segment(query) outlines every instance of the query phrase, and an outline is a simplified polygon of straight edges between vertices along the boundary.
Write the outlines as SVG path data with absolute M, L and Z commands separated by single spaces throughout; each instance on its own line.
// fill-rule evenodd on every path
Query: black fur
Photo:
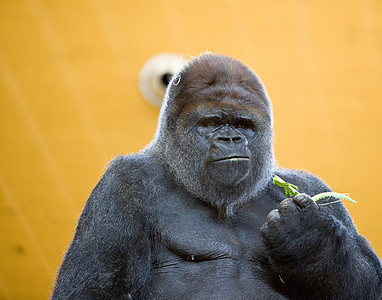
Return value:
M 79 220 L 75 236 L 60 269 L 52 298 L 57 299 L 382 299 L 382 270 L 380 261 L 363 237 L 358 234 L 342 203 L 335 203 L 323 206 L 315 204 L 308 195 L 331 190 L 319 179 L 304 172 L 276 168 L 273 161 L 271 105 L 263 85 L 254 73 L 238 61 L 224 56 L 208 55 L 194 60 L 170 82 L 161 113 L 157 134 L 152 143 L 140 153 L 116 158 L 92 193 Z M 286 200 L 282 190 L 271 182 L 271 174 L 277 174 L 287 181 L 296 184 L 304 194 Z

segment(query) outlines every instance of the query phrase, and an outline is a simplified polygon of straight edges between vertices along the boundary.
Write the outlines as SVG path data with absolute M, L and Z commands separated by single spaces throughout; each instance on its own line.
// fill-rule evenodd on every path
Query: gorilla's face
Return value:
M 175 180 L 185 187 L 189 192 L 218 209 L 220 216 L 232 216 L 234 212 L 234 207 L 248 200 L 262 189 L 270 179 L 273 162 L 272 137 L 272 122 L 270 104 L 262 85 L 255 74 L 239 62 L 225 57 L 211 55 L 194 61 L 184 70 L 180 74 L 181 78 L 178 85 L 170 84 L 168 92 L 166 106 L 162 108 L 161 123 L 157 135 L 157 139 L 153 144 L 154 151 L 164 160 Z
M 255 105 L 242 103 L 238 103 L 237 99 L 219 99 L 219 101 L 214 100 L 204 101 L 198 104 L 194 103 L 185 106 L 176 120 L 169 150 L 173 159 L 170 164 L 173 168 L 176 179 L 182 181 L 186 188 L 205 201 L 219 208 L 220 216 L 232 215 L 234 206 L 247 200 L 259 190 L 264 184 L 264 180 L 269 177 L 272 158 L 272 134 L 266 106 L 262 104 Z
M 256 128 L 256 119 L 248 113 L 248 110 L 235 108 L 229 100 L 224 103 L 209 103 L 208 106 L 202 105 L 196 109 L 194 117 L 188 116 L 194 127 L 198 146 L 198 151 L 201 155 L 200 159 L 202 163 L 200 173 L 204 173 L 210 182 L 233 187 L 239 184 L 246 179 L 250 172 L 252 164 L 251 162 L 254 158 L 251 152 L 250 145 L 253 144 Z
M 205 165 L 207 173 L 212 180 L 222 183 L 235 185 L 241 182 L 249 174 L 251 154 L 248 147 L 248 141 L 254 134 L 253 130 L 254 126 L 251 120 L 242 116 L 229 115 L 223 111 L 219 111 L 211 114 L 203 115 L 198 118 L 198 126 L 197 132 L 203 138 L 206 145 L 207 152 L 205 158 Z

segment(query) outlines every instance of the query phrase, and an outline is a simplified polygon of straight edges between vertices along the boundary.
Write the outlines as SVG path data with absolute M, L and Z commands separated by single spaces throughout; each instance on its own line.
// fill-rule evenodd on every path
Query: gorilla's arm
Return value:
M 137 176 L 138 164 L 132 156 L 128 158 L 119 158 L 114 161 L 93 191 L 87 203 L 79 220 L 74 239 L 67 253 L 60 269 L 52 299 L 125 299 L 129 299 L 129 293 L 133 293 L 143 286 L 149 270 L 150 245 L 147 226 L 142 211 L 137 189 L 142 173 Z
M 267 221 L 261 230 L 266 242 L 268 253 L 267 262 L 274 286 L 282 293 L 294 299 L 382 299 L 382 271 L 381 262 L 371 249 L 366 240 L 358 234 L 346 210 L 340 202 L 321 206 L 312 201 L 310 197 L 304 194 L 300 194 L 292 199 L 287 199 L 281 202 L 277 210 L 272 211 L 268 216 Z M 311 195 L 321 192 L 330 191 L 320 180 L 310 175 L 298 173 L 286 172 L 279 175 L 286 180 L 299 186 L 301 191 Z M 334 201 L 330 198 L 327 202 Z

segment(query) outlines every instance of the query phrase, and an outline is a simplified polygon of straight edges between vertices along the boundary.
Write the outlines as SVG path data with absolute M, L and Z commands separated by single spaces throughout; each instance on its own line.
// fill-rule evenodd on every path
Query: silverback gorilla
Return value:
M 275 166 L 273 155 L 272 113 L 269 99 L 261 82 L 254 72 L 236 60 L 225 56 L 205 55 L 190 62 L 169 84 L 160 115 L 158 130 L 152 143 L 139 153 L 115 158 L 92 193 L 79 220 L 74 239 L 67 252 L 59 272 L 52 299 L 382 299 L 382 272 L 381 263 L 364 238 L 358 234 L 349 215 L 341 202 L 318 206 L 308 195 L 331 191 L 321 180 L 305 172 L 281 169 Z M 297 185 L 303 193 L 285 200 L 283 189 L 272 184 L 272 174 L 277 174 L 287 181 Z

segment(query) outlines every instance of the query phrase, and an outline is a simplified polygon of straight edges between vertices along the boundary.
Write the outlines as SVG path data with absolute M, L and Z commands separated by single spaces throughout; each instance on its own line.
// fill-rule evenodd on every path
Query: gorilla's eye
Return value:
M 222 125 L 222 120 L 220 118 L 216 117 L 207 117 L 200 120 L 199 125 L 205 127 L 217 127 Z
M 239 118 L 241 119 L 237 119 L 234 123 L 235 128 L 242 129 L 249 129 L 253 130 L 255 126 L 254 125 L 253 121 L 252 121 L 249 119 L 243 118 Z
M 217 123 L 213 120 L 211 120 L 207 122 L 204 124 L 206 127 L 213 127 L 217 126 Z

